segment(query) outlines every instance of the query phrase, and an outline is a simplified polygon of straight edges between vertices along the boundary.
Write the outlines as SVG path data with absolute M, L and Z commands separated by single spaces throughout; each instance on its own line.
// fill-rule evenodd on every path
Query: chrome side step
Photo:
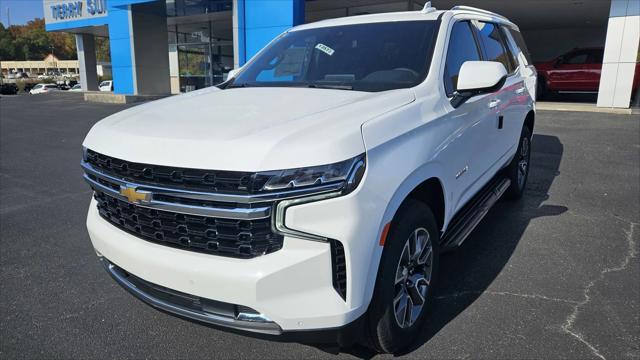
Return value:
M 496 178 L 488 184 L 459 211 L 449 224 L 448 228 L 441 238 L 441 247 L 443 250 L 453 248 L 460 246 L 473 230 L 480 222 L 488 212 L 493 205 L 498 201 L 511 184 L 511 180 L 504 178 Z

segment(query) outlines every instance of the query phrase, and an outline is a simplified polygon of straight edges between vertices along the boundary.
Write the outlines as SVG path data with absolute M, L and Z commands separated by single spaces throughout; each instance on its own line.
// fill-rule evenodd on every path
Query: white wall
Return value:
M 640 0 L 613 0 L 611 6 L 600 86 L 597 106 L 602 107 L 618 107 L 625 108 L 629 107 L 632 91 L 632 85 L 637 62 L 638 62 L 640 41 Z

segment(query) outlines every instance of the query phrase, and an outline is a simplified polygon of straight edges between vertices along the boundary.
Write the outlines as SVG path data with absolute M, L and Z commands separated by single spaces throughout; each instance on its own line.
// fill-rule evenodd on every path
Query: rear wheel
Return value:
M 431 305 L 432 291 L 436 277 L 439 255 L 439 234 L 433 214 L 428 206 L 416 200 L 408 199 L 398 211 L 386 240 L 375 291 L 368 313 L 371 344 L 378 352 L 395 353 L 408 346 L 418 335 Z
M 519 199 L 523 195 L 529 173 L 531 149 L 531 133 L 527 126 L 524 126 L 522 130 L 521 135 L 516 153 L 510 164 L 506 169 L 506 174 L 511 183 L 505 195 L 511 199 Z

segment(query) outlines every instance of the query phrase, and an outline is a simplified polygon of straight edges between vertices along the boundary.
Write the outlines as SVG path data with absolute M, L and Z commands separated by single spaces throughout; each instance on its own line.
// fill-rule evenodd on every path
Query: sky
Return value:
M 9 24 L 9 20 L 7 15 L 10 15 L 10 25 L 18 25 L 25 24 L 26 22 L 35 18 L 43 18 L 43 0 L 0 0 L 0 22 L 7 27 Z

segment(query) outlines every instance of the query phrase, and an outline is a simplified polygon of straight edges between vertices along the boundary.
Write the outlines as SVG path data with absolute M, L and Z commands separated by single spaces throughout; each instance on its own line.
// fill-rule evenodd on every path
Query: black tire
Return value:
M 384 353 L 396 353 L 404 349 L 414 341 L 418 336 L 430 310 L 435 282 L 437 278 L 437 272 L 439 256 L 439 233 L 433 213 L 427 205 L 417 200 L 409 199 L 401 207 L 392 222 L 384 247 L 374 293 L 368 312 L 368 323 L 370 339 L 370 345 L 374 350 Z M 420 275 L 421 270 L 407 272 L 401 271 L 401 258 L 405 253 L 405 247 L 409 242 L 410 236 L 421 233 L 424 238 L 427 232 L 431 243 L 431 257 L 426 259 L 424 265 L 415 265 L 427 268 L 427 262 L 431 267 L 429 282 L 417 280 L 421 285 L 410 288 L 406 284 Z M 408 299 L 398 302 L 398 309 L 404 303 L 406 309 L 413 308 L 410 294 L 418 296 L 421 289 L 426 289 L 423 304 L 419 310 L 415 307 L 418 314 L 415 319 L 402 323 L 407 327 L 402 327 L 396 319 L 396 311 L 394 301 L 396 296 Z M 397 285 L 396 274 L 403 274 L 403 280 Z M 412 312 L 405 310 L 404 315 L 412 316 Z M 416 256 L 416 264 L 420 263 Z M 408 319 L 404 316 L 403 320 Z
M 511 162 L 505 170 L 507 177 L 511 182 L 511 183 L 504 196 L 511 200 L 516 200 L 522 197 L 525 190 L 530 168 L 531 142 L 531 133 L 527 126 L 525 125 L 522 130 L 517 150 L 515 155 Z M 522 170 L 523 164 L 524 160 L 524 170 Z
M 537 100 L 543 100 L 548 96 L 548 92 L 545 78 L 541 76 L 539 76 L 537 80 L 536 99 Z

